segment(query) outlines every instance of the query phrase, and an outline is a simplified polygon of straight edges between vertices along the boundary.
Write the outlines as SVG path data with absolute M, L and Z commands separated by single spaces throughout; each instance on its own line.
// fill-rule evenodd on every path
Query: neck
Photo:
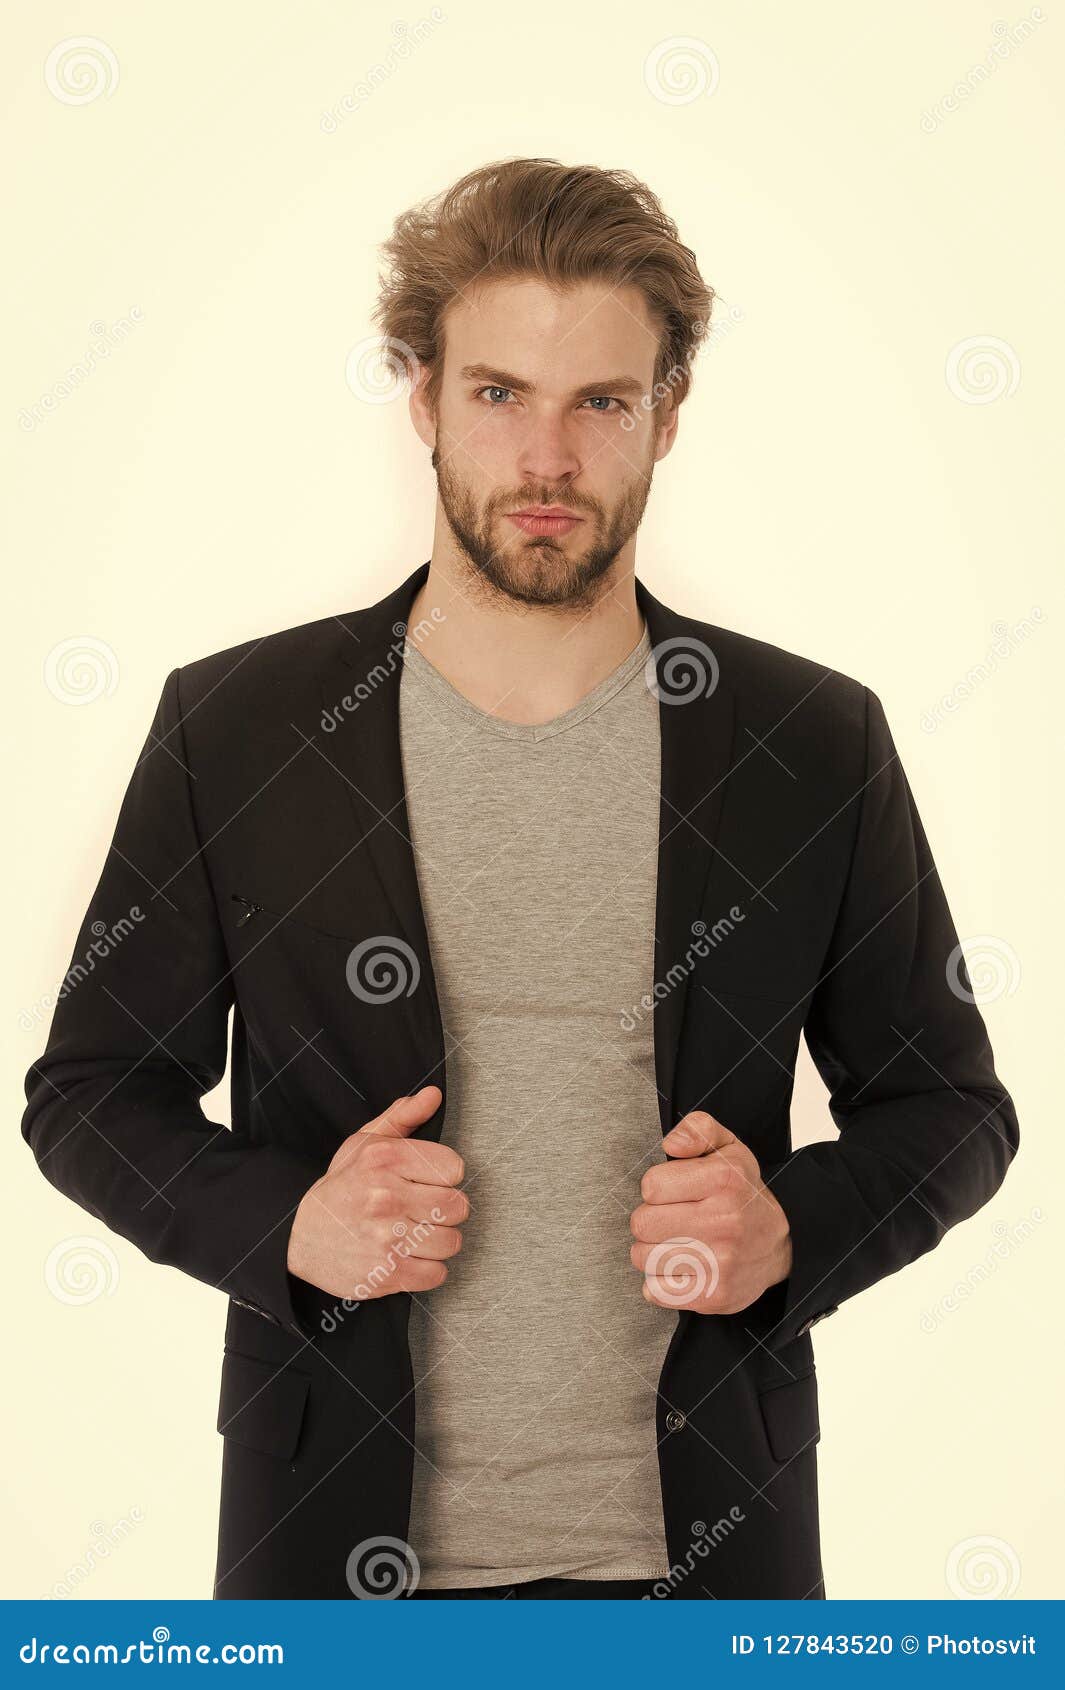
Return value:
M 432 631 L 418 649 L 457 690 L 485 712 L 522 725 L 546 722 L 572 708 L 618 666 L 640 641 L 644 623 L 636 601 L 633 562 L 626 546 L 613 567 L 598 585 L 593 605 L 530 607 L 484 591 L 463 560 L 442 557 L 435 550 L 426 581 L 415 597 L 408 620 L 412 628 L 436 609 L 439 615 L 430 622 Z

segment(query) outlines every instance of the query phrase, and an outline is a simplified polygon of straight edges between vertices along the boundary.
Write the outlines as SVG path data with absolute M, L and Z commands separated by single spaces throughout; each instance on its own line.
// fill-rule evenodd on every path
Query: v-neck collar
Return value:
M 650 637 L 645 624 L 638 642 L 625 658 L 588 693 L 567 710 L 542 723 L 516 722 L 481 709 L 449 681 L 409 639 L 403 647 L 403 685 L 409 680 L 429 691 L 436 701 L 474 727 L 510 740 L 538 743 L 562 734 L 585 721 L 616 696 L 636 675 L 644 670 L 651 651 Z

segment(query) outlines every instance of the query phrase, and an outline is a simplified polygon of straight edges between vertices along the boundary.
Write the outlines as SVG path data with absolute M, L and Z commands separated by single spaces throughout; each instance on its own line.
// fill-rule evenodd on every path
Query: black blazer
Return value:
M 174 670 L 167 679 L 55 1012 L 46 1051 L 28 1075 L 24 1132 L 44 1173 L 57 1187 L 148 1255 L 224 1290 L 229 1302 L 218 1427 L 225 1437 L 216 1596 L 349 1598 L 348 1556 L 369 1539 L 407 1537 L 416 1417 L 404 1292 L 346 1308 L 287 1274 L 286 1243 L 296 1205 L 345 1137 L 400 1095 L 446 1079 L 438 1004 L 408 828 L 397 726 L 404 621 L 427 564 L 377 606 L 249 642 Z M 657 660 L 663 742 L 653 1024 L 662 1132 L 692 1108 L 708 1109 L 750 1146 L 791 1221 L 794 1271 L 741 1314 L 707 1317 L 680 1310 L 659 1382 L 657 1427 L 664 1518 L 677 1598 L 823 1597 L 814 1457 L 819 1431 L 811 1323 L 929 1249 L 996 1192 L 1017 1146 L 1017 1122 L 971 993 L 946 900 L 878 698 L 854 680 L 763 643 L 677 615 L 636 584 Z M 828 1087 L 839 1139 L 790 1150 L 789 1105 L 801 1032 Z M 408 975 L 375 1000 L 347 988 L 348 955 L 366 938 L 399 951 Z M 232 1131 L 205 1120 L 199 1101 L 223 1076 L 232 1006 Z M 420 1134 L 439 1139 L 442 1109 Z

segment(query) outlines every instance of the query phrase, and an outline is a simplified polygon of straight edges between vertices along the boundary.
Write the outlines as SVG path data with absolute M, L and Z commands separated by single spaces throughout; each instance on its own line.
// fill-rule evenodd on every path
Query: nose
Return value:
M 546 414 L 530 419 L 522 439 L 517 468 L 518 473 L 524 481 L 554 486 L 573 479 L 583 466 L 571 429 L 563 417 Z

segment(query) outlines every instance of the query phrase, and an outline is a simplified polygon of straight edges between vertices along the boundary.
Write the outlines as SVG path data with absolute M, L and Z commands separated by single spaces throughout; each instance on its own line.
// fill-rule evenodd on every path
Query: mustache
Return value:
M 545 507 L 556 506 L 576 512 L 598 512 L 599 507 L 596 502 L 585 497 L 580 499 L 557 493 L 545 493 L 541 490 L 527 493 L 523 491 L 512 496 L 499 496 L 492 499 L 488 507 L 491 514 L 500 514 L 510 510 L 518 510 L 540 506 Z

